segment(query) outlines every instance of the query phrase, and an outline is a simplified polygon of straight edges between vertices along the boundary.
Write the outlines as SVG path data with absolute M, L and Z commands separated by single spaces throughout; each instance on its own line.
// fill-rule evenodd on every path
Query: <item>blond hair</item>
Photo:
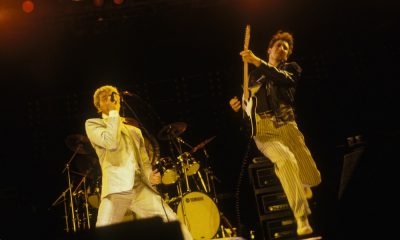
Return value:
M 93 96 L 93 101 L 94 105 L 100 114 L 101 111 L 100 106 L 100 95 L 105 92 L 110 93 L 114 92 L 118 93 L 118 89 L 115 87 L 111 85 L 105 85 L 101 87 L 97 88 Z

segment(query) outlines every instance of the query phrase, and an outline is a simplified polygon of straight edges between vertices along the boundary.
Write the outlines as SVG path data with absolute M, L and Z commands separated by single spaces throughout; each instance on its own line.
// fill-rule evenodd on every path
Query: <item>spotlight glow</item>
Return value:
M 22 9 L 25 13 L 29 13 L 33 12 L 34 8 L 34 3 L 32 1 L 28 0 L 26 2 L 25 0 L 22 4 Z

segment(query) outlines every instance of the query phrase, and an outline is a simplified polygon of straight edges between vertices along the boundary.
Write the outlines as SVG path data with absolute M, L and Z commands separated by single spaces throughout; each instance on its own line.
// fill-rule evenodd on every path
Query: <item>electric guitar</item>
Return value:
M 244 110 L 250 121 L 251 129 L 251 137 L 255 136 L 256 132 L 255 115 L 255 109 L 257 104 L 257 100 L 255 96 L 251 93 L 248 87 L 249 80 L 248 69 L 248 63 L 244 61 L 244 66 L 243 87 L 243 100 L 242 98 L 243 106 Z M 248 50 L 250 37 L 250 25 L 246 25 L 245 37 L 244 46 L 244 50 Z

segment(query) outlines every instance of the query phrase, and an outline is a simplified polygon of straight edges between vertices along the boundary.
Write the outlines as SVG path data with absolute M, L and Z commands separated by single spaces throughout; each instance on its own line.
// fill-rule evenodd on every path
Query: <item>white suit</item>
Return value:
M 144 140 L 140 129 L 130 125 L 125 125 L 122 120 L 117 111 L 111 110 L 108 117 L 103 114 L 103 118 L 98 118 L 88 119 L 85 124 L 86 132 L 88 137 L 98 156 L 102 172 L 102 177 L 101 200 L 98 212 L 96 226 L 102 226 L 122 222 L 127 209 L 132 210 L 140 218 L 144 218 L 156 216 L 160 216 L 166 221 L 177 220 L 177 216 L 172 210 L 161 198 L 158 192 L 150 183 L 149 178 L 152 171 L 151 165 L 144 144 Z M 185 239 L 192 239 L 187 227 L 181 223 L 182 232 Z

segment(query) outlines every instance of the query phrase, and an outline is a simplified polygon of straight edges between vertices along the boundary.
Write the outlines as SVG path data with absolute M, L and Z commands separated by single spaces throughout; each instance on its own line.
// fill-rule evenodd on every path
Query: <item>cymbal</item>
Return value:
M 65 140 L 65 142 L 68 148 L 74 152 L 81 154 L 88 154 L 92 152 L 94 150 L 93 149 L 88 138 L 86 136 L 79 134 L 70 134 Z
M 166 125 L 162 128 L 158 134 L 158 138 L 161 140 L 167 140 L 171 138 L 177 137 L 185 131 L 187 127 L 187 124 L 183 122 L 177 122 Z
M 212 137 L 207 139 L 194 147 L 191 152 L 193 153 L 202 148 L 207 144 L 213 140 L 216 136 L 214 136 Z

